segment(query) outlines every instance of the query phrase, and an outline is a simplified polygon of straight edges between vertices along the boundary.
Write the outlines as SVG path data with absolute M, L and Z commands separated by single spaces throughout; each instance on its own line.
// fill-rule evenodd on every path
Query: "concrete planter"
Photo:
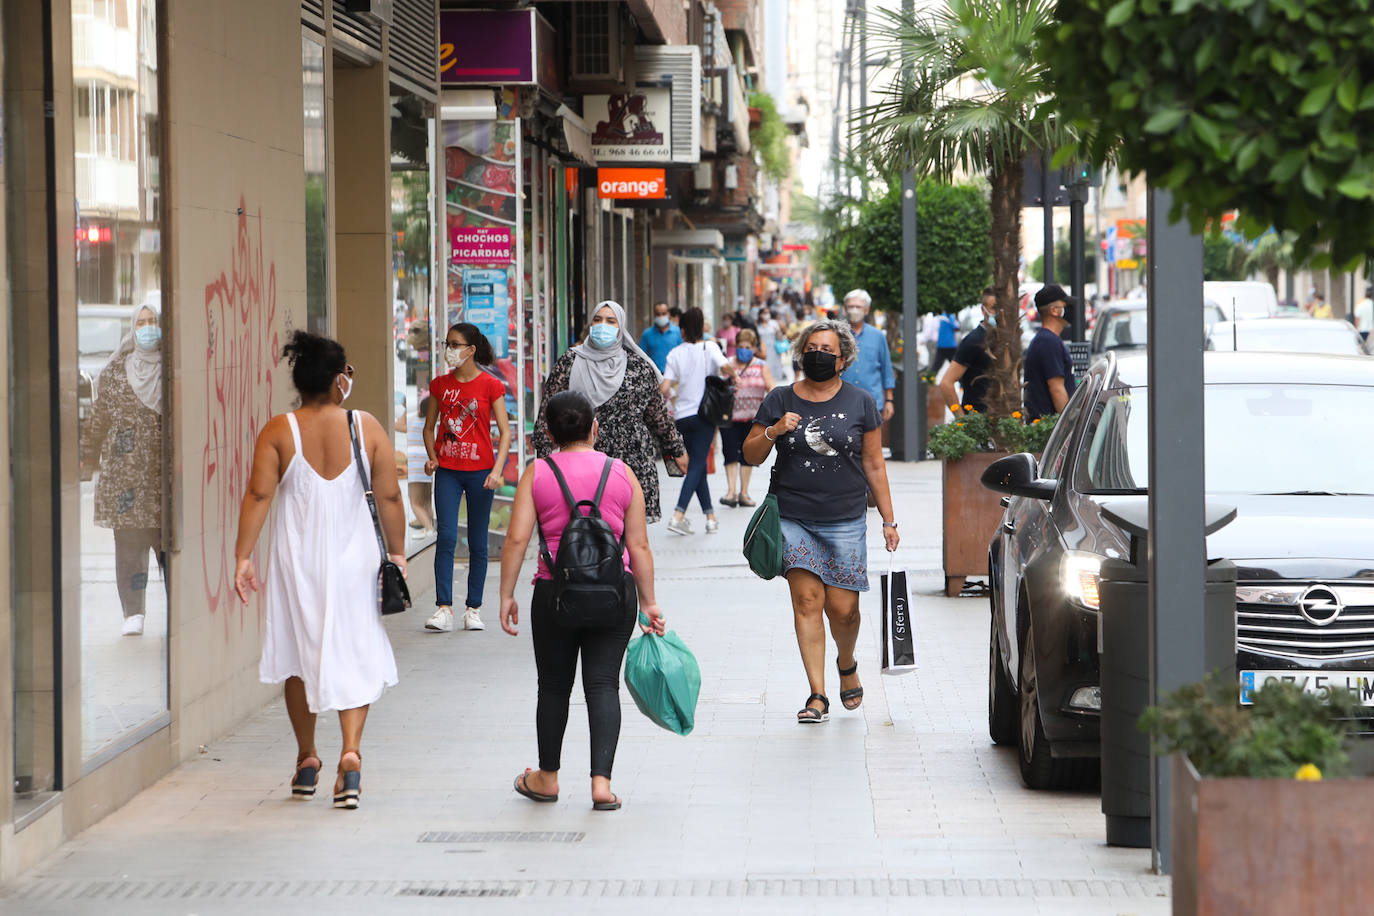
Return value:
M 1176 754 L 1172 761 L 1172 849 L 1173 913 L 1177 916 L 1214 916 L 1310 913 L 1351 914 L 1368 912 L 1374 897 L 1374 830 L 1374 781 L 1364 779 L 1309 782 L 1275 779 L 1201 778 L 1186 757 Z
M 958 459 L 943 461 L 942 477 L 943 535 L 943 564 L 946 595 L 953 597 L 959 594 L 967 577 L 988 575 L 988 549 L 1002 519 L 1001 494 L 983 487 L 980 482 L 982 474 L 991 463 L 1007 455 L 1003 452 L 989 453 L 975 452 Z

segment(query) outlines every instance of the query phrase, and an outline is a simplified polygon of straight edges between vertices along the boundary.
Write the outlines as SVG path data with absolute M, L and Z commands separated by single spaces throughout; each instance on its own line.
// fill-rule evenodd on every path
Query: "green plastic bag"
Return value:
M 746 528 L 743 541 L 743 552 L 752 571 L 761 578 L 769 580 L 783 573 L 784 552 L 777 497 L 770 491 L 758 507 Z
M 700 671 L 695 657 L 672 630 L 662 637 L 647 633 L 632 641 L 627 650 L 625 677 L 626 686 L 636 705 L 645 716 L 663 728 L 685 736 L 692 731 L 701 681 Z M 640 622 L 647 625 L 647 618 L 641 613 Z

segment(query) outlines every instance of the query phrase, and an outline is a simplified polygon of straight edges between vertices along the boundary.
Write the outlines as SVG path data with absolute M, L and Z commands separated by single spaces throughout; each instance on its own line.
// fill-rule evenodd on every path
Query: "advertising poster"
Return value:
M 669 161 L 672 157 L 671 134 L 671 90 L 667 88 L 637 88 L 632 94 L 588 95 L 584 97 L 584 120 L 593 127 L 591 141 L 594 154 L 599 161 L 615 162 L 650 161 Z
M 518 289 L 520 237 L 520 129 L 518 120 L 446 121 L 443 123 L 446 229 L 449 248 L 446 275 L 448 325 L 466 321 L 476 326 L 490 340 L 496 360 L 487 370 L 503 382 L 513 436 L 511 453 L 503 472 L 506 485 L 498 490 L 489 527 L 494 536 L 505 533 L 511 501 L 521 468 L 518 453 L 519 407 L 517 326 L 522 308 Z M 498 438 L 493 424 L 493 447 Z M 491 547 L 499 549 L 499 537 Z

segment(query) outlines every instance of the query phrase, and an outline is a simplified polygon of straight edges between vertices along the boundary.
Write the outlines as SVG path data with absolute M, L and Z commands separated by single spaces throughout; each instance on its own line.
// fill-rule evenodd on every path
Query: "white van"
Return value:
M 1220 306 L 1229 320 L 1272 317 L 1278 314 L 1278 301 L 1273 285 L 1264 281 L 1205 281 L 1204 286 L 1204 299 Z

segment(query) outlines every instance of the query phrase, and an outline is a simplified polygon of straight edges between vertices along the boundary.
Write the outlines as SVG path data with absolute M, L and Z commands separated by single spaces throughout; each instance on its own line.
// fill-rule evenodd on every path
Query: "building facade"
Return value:
M 0 880 L 11 878 L 215 740 L 279 692 L 257 680 L 264 610 L 258 598 L 242 604 L 232 588 L 237 518 L 257 433 L 271 415 L 291 408 L 295 400 L 281 349 L 291 328 L 309 328 L 339 337 L 358 373 L 352 405 L 390 421 L 424 369 L 427 346 L 408 347 L 403 331 L 433 309 L 435 112 L 438 101 L 437 6 L 432 0 L 310 0 L 296 4 L 274 0 L 4 0 L 0 5 L 3 64 L 3 273 L 9 318 L 0 329 L 6 411 L 0 418 L 0 437 L 9 455 L 10 485 L 0 497 L 8 601 L 0 616 L 0 732 L 10 738 L 0 774 L 13 791 L 0 796 Z M 161 331 L 134 345 L 136 324 Z

